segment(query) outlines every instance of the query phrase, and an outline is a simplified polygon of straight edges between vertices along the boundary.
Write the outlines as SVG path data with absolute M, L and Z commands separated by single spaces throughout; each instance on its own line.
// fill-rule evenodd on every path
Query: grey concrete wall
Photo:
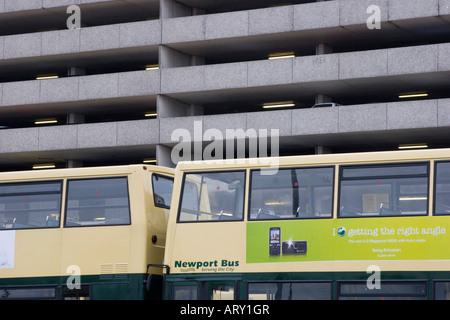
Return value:
M 94 3 L 105 2 L 115 0 L 0 0 L 0 12 L 12 12 L 32 10 L 39 10 L 43 8 L 62 7 L 72 5 L 78 5 Z
M 16 129 L 0 130 L 0 153 L 35 152 L 41 151 L 66 150 L 97 148 L 127 146 L 156 145 L 159 141 L 159 120 L 153 119 L 143 120 L 72 125 L 56 126 Z
M 324 81 L 358 81 L 365 78 L 377 81 L 382 78 L 416 74 L 441 73 L 450 74 L 450 44 L 431 45 L 326 55 L 277 60 L 267 60 L 161 69 L 161 70 L 140 71 L 56 79 L 13 82 L 0 84 L 3 93 L 1 102 L 2 106 L 99 99 L 140 95 L 171 94 L 182 92 L 198 92 L 208 90 L 223 90 L 237 88 L 244 88 Z
M 448 0 L 431 0 L 430 4 L 417 0 L 408 0 L 408 10 L 401 10 L 399 3 L 406 0 L 342 0 L 340 1 L 329 1 L 271 8 L 224 13 L 182 17 L 95 27 L 84 28 L 77 30 L 64 30 L 0 37 L 0 59 L 9 59 L 108 50 L 166 44 L 181 43 L 238 37 L 242 37 L 314 29 L 333 28 L 339 31 L 341 26 L 365 25 L 368 16 L 367 7 L 374 4 L 380 6 L 382 21 L 434 16 L 449 14 Z M 18 10 L 23 10 L 23 6 L 33 7 L 43 1 L 25 1 L 21 0 L 16 3 Z M 13 6 L 14 1 L 3 0 L 3 6 Z M 79 1 L 81 4 L 95 2 L 91 1 Z M 61 4 L 65 5 L 64 1 L 60 0 Z M 166 56 L 162 54 L 162 61 Z
M 161 93 L 166 94 L 181 92 L 193 92 L 231 88 L 239 88 L 321 81 L 343 80 L 367 78 L 374 78 L 411 74 L 423 74 L 433 72 L 450 72 L 448 55 L 450 48 L 450 44 L 432 45 L 397 48 L 357 52 L 301 57 L 291 59 L 275 60 L 267 60 L 232 63 L 216 65 L 194 66 L 181 68 L 163 69 L 161 73 Z
M 442 16 L 446 17 L 447 20 L 450 15 L 450 0 L 439 0 L 439 12 L 440 16 Z
M 448 8 L 448 0 L 429 0 L 425 1 L 419 0 L 342 0 L 338 1 L 328 1 L 298 5 L 290 7 L 274 8 L 270 14 L 281 17 L 278 28 L 282 25 L 288 25 L 292 15 L 292 9 L 301 11 L 316 10 L 323 12 L 334 8 L 333 12 L 340 12 L 340 20 L 344 23 L 365 23 L 365 19 L 361 13 L 364 10 L 370 5 L 378 5 L 381 9 L 383 13 L 383 17 L 393 19 L 405 19 L 428 16 L 445 13 Z M 106 2 L 112 2 L 117 0 L 0 0 L 0 13 L 33 10 L 39 10 L 43 8 L 65 7 L 71 5 L 79 5 Z M 161 0 L 161 17 L 165 19 L 169 18 L 187 16 L 192 14 L 192 9 L 177 2 L 172 0 Z M 262 23 L 267 14 L 272 8 L 267 9 L 249 10 L 255 12 L 255 18 L 259 16 L 259 23 Z M 332 15 L 324 15 L 324 17 L 329 17 Z
M 205 133 L 214 134 L 219 133 L 225 139 L 230 129 L 232 134 L 236 129 L 248 133 L 253 130 L 259 135 L 261 130 L 265 130 L 270 136 L 270 130 L 274 128 L 281 137 L 290 137 L 332 135 L 344 133 L 358 137 L 361 133 L 376 132 L 393 132 L 412 129 L 444 128 L 450 126 L 450 99 L 429 100 L 343 106 L 332 108 L 281 110 L 276 111 L 206 116 L 177 117 L 158 119 L 100 123 L 0 130 L 0 153 L 14 153 L 104 148 L 113 147 L 154 146 L 162 144 L 170 145 L 180 141 L 172 140 L 173 133 L 186 134 L 192 141 L 209 140 L 204 137 Z
M 419 0 L 389 0 L 389 16 L 391 20 L 399 20 L 416 18 L 421 17 L 426 17 L 435 16 L 439 15 L 439 0 L 429 0 L 425 1 Z
M 13 82 L 0 84 L 1 98 L 0 106 L 29 105 L 35 104 L 65 102 L 71 102 L 112 98 L 146 95 L 154 95 L 159 93 L 160 79 L 160 75 L 159 70 L 139 71 L 76 77 L 54 79 Z
M 450 125 L 450 99 L 440 99 L 436 100 L 428 100 L 357 105 L 311 109 L 304 109 L 282 110 L 266 112 L 255 112 L 243 114 L 168 118 L 160 120 L 160 143 L 168 144 L 176 142 L 171 139 L 172 132 L 178 129 L 188 132 L 192 139 L 197 136 L 200 131 L 203 135 L 208 129 L 218 129 L 225 138 L 227 129 L 234 130 L 241 129 L 245 131 L 251 129 L 258 131 L 263 129 L 267 130 L 276 129 L 281 137 L 292 137 L 306 135 L 316 135 L 346 133 L 352 133 L 356 134 L 364 132 L 383 132 L 387 130 L 396 130 L 445 127 Z
M 258 35 L 295 31 L 357 25 L 365 25 L 368 17 L 367 8 L 371 5 L 376 5 L 381 8 L 381 22 L 405 20 L 423 17 L 435 17 L 449 15 L 449 7 L 448 0 L 350 0 L 328 1 L 270 8 L 225 13 L 194 16 L 188 16 L 193 12 L 189 8 L 179 11 L 172 7 L 181 5 L 171 0 L 165 0 L 160 2 L 163 14 L 161 20 L 87 28 L 73 32 L 81 35 L 78 43 L 80 51 L 100 50 L 113 48 L 130 47 L 137 45 L 176 43 Z M 84 4 L 109 1 L 105 0 L 70 1 L 64 0 L 0 0 L 0 12 L 6 12 L 31 10 L 54 7 L 62 7 L 72 4 Z M 61 30 L 60 35 L 50 33 L 46 36 L 58 41 L 46 42 L 53 46 L 48 51 L 66 53 L 71 46 L 76 46 L 72 40 L 68 46 L 66 37 L 71 37 L 67 30 Z M 20 37 L 16 34 L 11 41 L 17 43 L 8 50 L 20 55 Z M 37 35 L 33 35 L 27 42 L 36 41 Z
M 327 1 L 261 9 L 224 13 L 163 19 L 162 32 L 162 43 L 180 43 L 192 41 L 200 41 L 220 38 L 239 37 L 316 29 L 335 28 L 358 25 L 366 25 L 367 20 L 372 13 L 367 12 L 368 6 L 375 5 L 380 8 L 381 22 L 392 22 L 424 17 L 437 17 L 450 14 L 448 0 L 341 0 L 339 1 Z
M 72 30 L 62 30 L 23 34 L 0 37 L 3 49 L 1 59 L 11 59 L 62 54 L 71 54 L 75 53 L 138 47 L 159 45 L 161 41 L 161 22 L 158 20 L 154 20 L 95 27 L 88 27 Z

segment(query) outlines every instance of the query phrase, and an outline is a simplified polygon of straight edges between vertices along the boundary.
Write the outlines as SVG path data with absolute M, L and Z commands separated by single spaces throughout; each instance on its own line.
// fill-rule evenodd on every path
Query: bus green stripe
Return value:
M 90 300 L 138 300 L 150 298 L 146 292 L 146 286 L 144 281 L 146 278 L 146 274 L 112 274 L 110 275 L 87 275 L 81 276 L 79 282 L 84 291 L 88 292 Z M 77 285 L 78 283 L 73 281 L 67 276 L 60 276 L 58 277 L 39 277 L 17 278 L 8 278 L 0 279 L 0 298 L 5 289 L 18 288 L 26 288 L 53 287 L 56 289 L 56 299 L 64 299 L 64 293 L 75 294 L 76 286 L 74 290 L 67 289 L 72 285 Z

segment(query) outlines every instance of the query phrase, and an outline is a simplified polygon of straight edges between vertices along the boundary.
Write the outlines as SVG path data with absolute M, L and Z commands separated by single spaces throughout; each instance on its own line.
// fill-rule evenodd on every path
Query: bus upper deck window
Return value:
M 253 170 L 251 174 L 250 205 L 250 219 L 260 219 L 264 220 L 277 219 L 332 218 L 334 167 L 318 167 L 316 168 L 299 168 L 279 169 L 275 175 L 265 175 L 259 170 Z
M 450 214 L 450 162 L 449 161 L 445 162 L 436 162 L 435 179 L 435 186 L 434 213 L 442 215 L 443 214 Z
M 179 221 L 218 221 L 243 220 L 244 193 L 245 181 L 245 171 L 228 171 L 226 172 L 217 172 L 189 173 L 185 174 L 183 184 L 179 217 Z
M 40 182 L 30 182 L 8 183 L 0 184 L 0 229 L 23 229 L 46 228 L 55 228 L 59 227 L 60 214 L 61 210 L 62 181 L 44 181 Z
M 65 225 L 70 227 L 79 226 L 114 225 L 125 225 L 130 224 L 130 215 L 128 189 L 127 177 L 115 177 L 112 178 L 76 179 L 68 181 L 67 209 Z
M 172 196 L 173 184 L 173 178 L 169 178 L 158 174 L 153 174 L 152 179 L 153 190 L 154 202 L 155 206 L 169 209 L 171 201 Z
M 341 167 L 339 209 L 339 217 L 382 216 L 423 215 L 427 214 L 428 200 L 428 163 L 412 163 L 406 164 L 353 165 Z

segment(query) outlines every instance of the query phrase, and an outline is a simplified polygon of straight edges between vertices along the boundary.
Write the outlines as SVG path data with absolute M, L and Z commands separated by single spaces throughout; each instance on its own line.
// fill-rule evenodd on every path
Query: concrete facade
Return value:
M 191 0 L 0 0 L 0 127 L 0 171 L 30 168 L 34 163 L 53 162 L 58 166 L 139 163 L 146 159 L 156 159 L 160 165 L 174 166 L 169 155 L 178 141 L 173 139 L 177 129 L 187 132 L 193 140 L 198 140 L 198 127 L 202 136 L 210 129 L 218 130 L 226 140 L 226 130 L 279 130 L 279 155 L 315 153 L 317 149 L 333 152 L 347 152 L 397 149 L 399 144 L 426 143 L 431 147 L 450 147 L 450 0 L 293 0 L 291 4 L 276 0 L 225 1 Z M 69 30 L 66 23 L 71 14 L 66 11 L 69 5 L 80 6 L 82 28 Z M 264 109 L 263 104 L 291 101 L 296 106 L 286 109 Z M 319 101 L 339 102 L 340 107 L 310 108 Z M 269 55 L 290 51 L 296 57 L 270 60 Z M 373 8 L 378 8 L 380 28 L 372 28 Z M 403 99 L 398 95 L 425 92 L 428 96 Z M 56 124 L 38 125 L 35 120 L 57 119 Z M 59 75 L 56 79 L 38 80 L 39 76 Z M 158 116 L 145 117 L 150 112 Z

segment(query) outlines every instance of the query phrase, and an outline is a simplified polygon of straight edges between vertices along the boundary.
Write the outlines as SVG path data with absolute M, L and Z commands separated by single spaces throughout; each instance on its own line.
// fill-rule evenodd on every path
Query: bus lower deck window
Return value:
M 330 282 L 269 282 L 267 283 L 250 283 L 248 286 L 248 298 L 254 300 L 331 300 L 331 291 L 332 287 Z

